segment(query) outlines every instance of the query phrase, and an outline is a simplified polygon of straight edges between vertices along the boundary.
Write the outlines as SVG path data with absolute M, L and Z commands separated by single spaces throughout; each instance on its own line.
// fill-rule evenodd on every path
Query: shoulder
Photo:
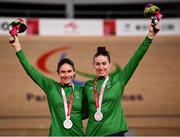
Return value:
M 84 83 L 80 83 L 75 81 L 73 81 L 74 87 L 75 89 L 73 90 L 81 92 L 82 91 L 84 87 Z
M 88 86 L 92 86 L 94 82 L 94 80 L 89 80 L 85 82 L 85 87 Z
M 90 80 L 86 81 L 84 88 L 84 90 L 85 92 L 92 91 L 94 86 L 94 80 Z

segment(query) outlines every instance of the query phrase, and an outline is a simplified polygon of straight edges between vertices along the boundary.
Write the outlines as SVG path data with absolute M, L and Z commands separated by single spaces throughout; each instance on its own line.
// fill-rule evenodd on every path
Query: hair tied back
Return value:
M 105 53 L 105 54 L 109 53 L 104 46 L 101 46 L 97 48 L 97 53 Z

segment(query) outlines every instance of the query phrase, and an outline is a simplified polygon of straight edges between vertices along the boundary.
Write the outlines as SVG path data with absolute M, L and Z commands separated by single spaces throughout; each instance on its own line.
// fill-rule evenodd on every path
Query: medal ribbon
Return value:
M 94 82 L 94 96 L 95 100 L 96 108 L 99 108 L 98 98 L 97 87 L 96 88 L 97 82 L 97 78 Z
M 61 86 L 61 91 L 63 99 L 64 108 L 65 112 L 65 115 L 66 119 L 70 119 L 71 111 L 72 111 L 72 107 L 74 96 L 74 84 L 72 83 L 71 82 L 73 91 L 70 96 L 69 106 L 68 107 L 66 95 L 64 90 Z
M 96 107 L 97 111 L 101 111 L 101 109 L 102 101 L 105 89 L 106 84 L 109 79 L 109 76 L 107 76 L 103 83 L 102 87 L 100 92 L 99 101 L 98 100 L 97 85 L 97 78 L 94 82 L 94 95 Z

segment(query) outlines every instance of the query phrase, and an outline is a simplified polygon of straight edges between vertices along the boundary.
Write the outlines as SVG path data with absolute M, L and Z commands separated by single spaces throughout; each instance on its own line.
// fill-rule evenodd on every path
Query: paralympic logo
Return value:
M 39 57 L 37 61 L 37 65 L 38 69 L 39 69 L 44 72 L 48 74 L 54 74 L 55 72 L 49 70 L 47 66 L 46 68 L 46 63 L 49 58 L 53 55 L 58 52 L 63 52 L 60 55 L 59 61 L 60 60 L 66 57 L 67 57 L 66 53 L 64 52 L 70 48 L 70 46 L 64 46 L 59 48 L 53 49 L 44 53 Z M 126 101 L 143 101 L 143 95 L 138 93 L 138 94 L 123 95 L 123 100 Z M 76 74 L 82 76 L 82 77 L 91 78 L 91 79 L 95 77 L 95 75 L 93 74 L 85 73 L 87 72 L 79 71 L 77 68 L 76 73 Z M 84 86 L 85 82 L 84 81 L 74 80 L 73 82 L 79 85 Z M 28 100 L 31 100 L 34 96 L 35 95 L 29 94 L 28 95 Z M 117 69 L 121 69 L 119 65 L 117 64 L 115 64 L 116 69 L 115 72 Z M 44 99 L 43 97 L 42 100 L 38 100 L 41 101 L 45 100 Z
M 68 50 L 71 47 L 69 46 L 64 46 L 59 48 L 53 49 L 44 53 L 39 57 L 37 61 L 37 65 L 38 69 L 39 69 L 44 72 L 48 74 L 52 74 L 56 73 L 48 69 L 48 67 L 46 67 L 46 63 L 49 58 L 53 55 L 58 52 L 63 52 L 60 55 L 59 61 L 60 60 L 64 58 L 66 58 L 67 55 L 66 54 L 64 51 Z M 83 77 L 90 78 L 94 78 L 95 76 L 94 74 L 90 74 L 82 71 L 79 71 L 77 68 L 76 73 L 76 74 L 81 76 Z M 84 85 L 84 82 L 83 81 L 75 80 L 74 81 L 75 83 L 80 85 Z
M 69 49 L 71 47 L 69 46 L 64 46 L 62 47 L 53 49 L 44 53 L 39 57 L 37 61 L 37 65 L 38 69 L 39 69 L 44 72 L 48 74 L 54 74 L 54 72 L 49 70 L 46 66 L 46 63 L 48 59 L 49 58 L 53 55 L 58 52 L 63 52 L 60 55 L 59 61 L 60 60 L 64 58 L 66 58 L 67 55 L 66 55 L 65 51 Z M 89 79 L 95 78 L 95 75 L 93 74 L 88 73 L 81 71 L 77 69 L 76 70 L 76 74 L 86 78 L 91 78 Z M 74 80 L 74 82 L 80 85 L 84 85 L 85 83 L 85 82 L 77 80 Z M 115 64 L 116 69 L 121 69 L 119 65 L 117 64 Z

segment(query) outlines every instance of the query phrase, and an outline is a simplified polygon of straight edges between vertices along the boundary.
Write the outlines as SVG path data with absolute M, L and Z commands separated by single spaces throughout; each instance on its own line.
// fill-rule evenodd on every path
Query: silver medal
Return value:
M 101 111 L 97 111 L 94 115 L 95 120 L 97 121 L 101 121 L 103 118 L 103 113 Z
M 66 119 L 63 123 L 63 125 L 66 129 L 70 129 L 73 125 L 72 121 L 70 119 Z

